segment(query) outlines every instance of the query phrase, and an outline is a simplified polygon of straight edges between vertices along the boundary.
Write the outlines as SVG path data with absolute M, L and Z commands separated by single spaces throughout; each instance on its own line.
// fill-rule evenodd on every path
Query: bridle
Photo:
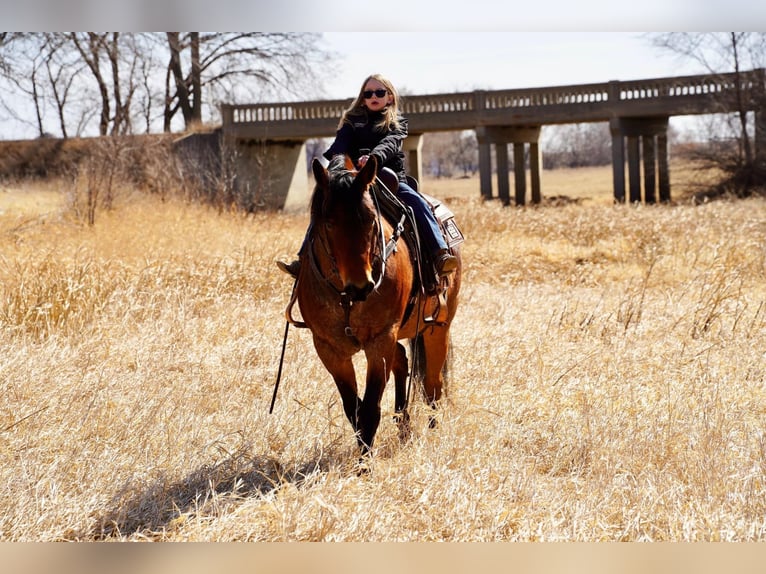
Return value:
M 350 313 L 354 302 L 351 295 L 344 290 L 344 286 L 339 287 L 335 284 L 340 280 L 340 275 L 335 258 L 324 233 L 314 230 L 311 234 L 307 248 L 307 257 L 312 274 L 337 295 L 339 304 L 344 309 L 344 333 L 359 347 L 359 343 L 350 325 Z M 382 213 L 377 195 L 375 186 L 371 185 L 367 190 L 373 199 L 375 206 L 376 215 L 371 232 L 373 239 L 370 243 L 369 257 L 373 271 L 379 266 L 377 278 L 373 278 L 373 292 L 378 289 L 385 275 L 387 259 L 397 251 L 397 244 L 404 230 L 406 215 L 402 215 L 397 225 L 393 226 L 391 236 L 386 240 Z M 286 316 L 289 323 L 302 328 L 307 326 L 304 322 L 295 320 L 292 316 L 291 310 L 297 297 L 296 279 L 290 301 L 286 311 Z M 330 264 L 329 273 L 324 272 L 319 262 L 316 250 L 317 245 L 321 248 L 326 259 Z M 378 179 L 378 185 L 383 185 Z

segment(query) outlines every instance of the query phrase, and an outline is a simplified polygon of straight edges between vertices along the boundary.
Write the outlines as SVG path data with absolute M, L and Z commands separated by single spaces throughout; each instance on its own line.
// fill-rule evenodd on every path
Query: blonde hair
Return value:
M 399 95 L 396 89 L 388 79 L 379 74 L 372 74 L 365 78 L 361 85 L 359 92 L 356 98 L 342 116 L 338 126 L 338 130 L 346 123 L 352 123 L 351 117 L 364 116 L 369 112 L 364 104 L 365 99 L 363 94 L 367 82 L 373 79 L 382 84 L 392 97 L 392 103 L 385 110 L 381 121 L 375 127 L 380 131 L 387 131 L 393 128 L 399 128 Z

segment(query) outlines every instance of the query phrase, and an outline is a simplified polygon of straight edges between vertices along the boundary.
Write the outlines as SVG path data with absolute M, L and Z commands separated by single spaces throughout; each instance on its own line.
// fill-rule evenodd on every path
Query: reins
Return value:
M 269 414 L 272 414 L 276 399 L 279 386 L 281 379 L 285 352 L 290 321 L 287 319 L 285 327 L 282 346 L 277 376 L 274 387 L 273 394 L 269 410 Z M 295 293 L 297 284 L 297 276 L 293 284 L 292 292 Z M 291 295 L 291 302 L 292 300 L 294 295 Z

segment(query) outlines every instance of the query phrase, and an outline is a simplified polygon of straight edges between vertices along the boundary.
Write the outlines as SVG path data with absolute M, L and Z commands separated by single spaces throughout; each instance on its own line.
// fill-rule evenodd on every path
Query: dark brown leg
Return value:
M 395 384 L 395 414 L 394 419 L 398 426 L 399 430 L 399 437 L 402 442 L 406 441 L 410 435 L 409 417 L 407 399 L 407 395 L 408 361 L 405 348 L 401 343 L 397 343 L 394 357 L 393 372 Z
M 350 357 L 344 357 L 335 352 L 333 348 L 315 339 L 315 348 L 320 359 L 332 376 L 342 399 L 344 412 L 355 432 L 359 432 L 359 417 L 360 401 L 358 395 L 356 378 L 353 363 Z

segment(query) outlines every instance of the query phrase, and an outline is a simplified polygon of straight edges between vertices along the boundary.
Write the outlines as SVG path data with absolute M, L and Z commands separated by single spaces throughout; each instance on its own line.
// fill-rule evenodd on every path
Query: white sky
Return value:
M 371 73 L 380 73 L 389 78 L 403 94 L 421 94 L 489 89 L 503 89 L 606 82 L 610 80 L 628 80 L 701 73 L 705 71 L 665 50 L 654 47 L 648 34 L 627 32 L 518 32 L 427 31 L 423 32 L 343 32 L 323 33 L 325 48 L 337 54 L 329 68 L 333 76 L 326 76 L 324 91 L 305 95 L 305 100 L 351 98 L 357 93 L 363 79 Z M 32 129 L 8 120 L 0 113 L 0 139 L 19 139 L 36 135 Z
M 705 72 L 652 45 L 646 34 L 634 30 L 670 31 L 763 30 L 766 20 L 766 2 L 755 0 L 643 0 L 636 2 L 605 0 L 388 0 L 384 2 L 323 2 L 315 0 L 217 0 L 212 6 L 208 0 L 51 0 L 0 0 L 4 30 L 118 30 L 123 31 L 189 29 L 292 31 L 322 32 L 326 47 L 339 55 L 327 73 L 324 89 L 306 95 L 304 99 L 349 98 L 356 94 L 363 79 L 370 73 L 380 73 L 390 78 L 403 94 L 410 94 L 567 85 L 701 73 Z M 6 119 L 0 110 L 0 139 L 31 137 Z
M 608 82 L 707 73 L 700 65 L 652 45 L 650 33 L 634 32 L 513 32 L 428 31 L 424 32 L 342 32 L 324 33 L 325 46 L 339 55 L 332 64 L 332 78 L 326 82 L 325 92 L 315 98 L 341 99 L 354 97 L 368 74 L 380 73 L 389 78 L 403 95 L 414 95 L 483 89 L 494 90 Z M 696 117 L 673 117 L 670 125 L 683 132 L 694 131 L 699 121 Z
M 606 82 L 612 80 L 628 80 L 701 73 L 706 71 L 678 59 L 674 54 L 653 46 L 647 34 L 624 32 L 342 32 L 324 34 L 326 46 L 340 55 L 332 65 L 333 78 L 327 82 L 325 98 L 349 98 L 355 96 L 364 78 L 371 73 L 380 73 L 389 78 L 403 94 L 421 94 L 489 89 L 506 89 Z

